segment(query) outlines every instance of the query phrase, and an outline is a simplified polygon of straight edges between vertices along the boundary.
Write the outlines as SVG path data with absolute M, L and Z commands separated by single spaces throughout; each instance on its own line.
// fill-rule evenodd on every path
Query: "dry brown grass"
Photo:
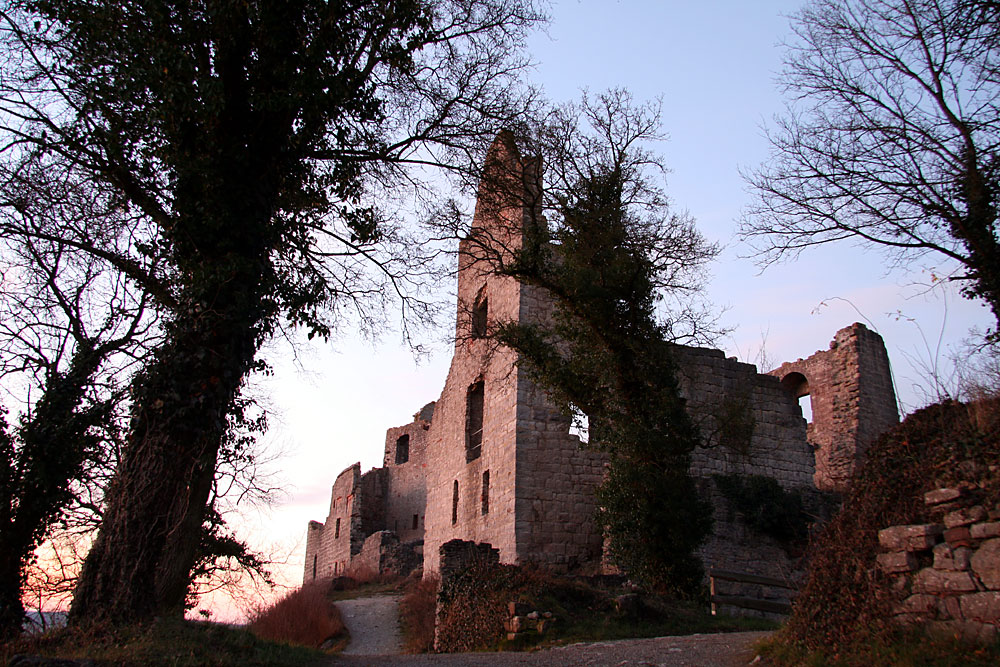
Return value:
M 256 613 L 249 624 L 250 631 L 259 638 L 318 648 L 329 639 L 335 639 L 346 634 L 344 626 L 338 610 L 327 596 L 330 581 L 321 581 L 307 584 L 281 598 L 271 606 Z
M 404 650 L 408 653 L 425 653 L 433 650 L 436 600 L 439 581 L 436 577 L 429 577 L 425 579 L 411 578 L 407 583 L 404 596 L 400 603 L 400 615 L 405 639 Z

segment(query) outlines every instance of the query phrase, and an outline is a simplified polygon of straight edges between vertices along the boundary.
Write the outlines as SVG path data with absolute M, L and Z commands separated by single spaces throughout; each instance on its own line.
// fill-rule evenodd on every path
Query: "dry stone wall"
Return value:
M 917 623 L 944 634 L 986 643 L 995 641 L 1000 627 L 1000 506 L 988 507 L 977 503 L 965 488 L 943 488 L 926 493 L 924 499 L 935 522 L 927 524 L 893 526 L 880 531 L 878 565 L 892 580 L 892 588 L 899 601 L 894 610 L 896 620 L 905 624 Z

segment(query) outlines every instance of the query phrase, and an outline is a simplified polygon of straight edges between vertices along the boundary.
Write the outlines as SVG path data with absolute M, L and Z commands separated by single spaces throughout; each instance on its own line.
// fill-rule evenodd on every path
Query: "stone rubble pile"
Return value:
M 899 622 L 925 624 L 929 630 L 984 643 L 995 641 L 1000 623 L 1000 505 L 988 507 L 976 500 L 975 488 L 967 487 L 936 489 L 925 494 L 924 500 L 934 522 L 920 525 L 898 525 L 881 530 L 878 534 L 881 552 L 878 556 L 878 564 L 882 571 L 893 578 L 893 589 L 901 598 L 893 613 Z
M 514 640 L 529 634 L 544 635 L 551 627 L 555 620 L 553 614 L 547 611 L 543 612 L 530 609 L 529 605 L 517 602 L 510 602 L 508 606 L 508 619 L 504 622 L 508 640 Z

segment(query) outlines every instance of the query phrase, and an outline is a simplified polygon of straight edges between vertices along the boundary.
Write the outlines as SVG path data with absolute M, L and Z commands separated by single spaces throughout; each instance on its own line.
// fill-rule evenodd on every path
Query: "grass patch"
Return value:
M 178 620 L 161 620 L 148 626 L 129 626 L 114 628 L 94 627 L 87 630 L 64 629 L 0 645 L 0 664 L 6 664 L 14 655 L 24 654 L 66 659 L 91 659 L 101 664 L 129 667 L 144 665 L 182 667 L 292 666 L 313 664 L 324 658 L 326 654 L 314 649 L 262 640 L 247 630 L 208 622 Z

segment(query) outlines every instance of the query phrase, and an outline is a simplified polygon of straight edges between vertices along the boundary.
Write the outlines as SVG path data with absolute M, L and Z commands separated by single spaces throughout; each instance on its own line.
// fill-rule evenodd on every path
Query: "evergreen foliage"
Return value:
M 688 472 L 699 435 L 680 396 L 670 344 L 678 320 L 660 319 L 657 309 L 663 290 L 694 290 L 698 268 L 716 252 L 701 238 L 688 217 L 671 215 L 658 189 L 652 186 L 643 167 L 656 163 L 638 145 L 651 136 L 656 125 L 656 112 L 649 107 L 633 108 L 626 94 L 614 91 L 592 102 L 585 99 L 582 109 L 564 108 L 546 136 L 552 139 L 543 155 L 547 181 L 541 188 L 552 196 L 534 209 L 536 217 L 544 209 L 548 221 L 535 217 L 525 227 L 523 245 L 500 271 L 545 292 L 555 301 L 551 321 L 499 323 L 493 336 L 519 353 L 519 366 L 569 412 L 583 412 L 590 420 L 590 445 L 609 453 L 609 468 L 597 495 L 600 521 L 610 541 L 610 555 L 630 576 L 652 587 L 693 595 L 702 581 L 701 565 L 693 553 L 711 531 L 711 507 L 700 497 Z M 582 112 L 593 134 L 580 128 Z M 567 147 L 559 137 L 577 136 Z

